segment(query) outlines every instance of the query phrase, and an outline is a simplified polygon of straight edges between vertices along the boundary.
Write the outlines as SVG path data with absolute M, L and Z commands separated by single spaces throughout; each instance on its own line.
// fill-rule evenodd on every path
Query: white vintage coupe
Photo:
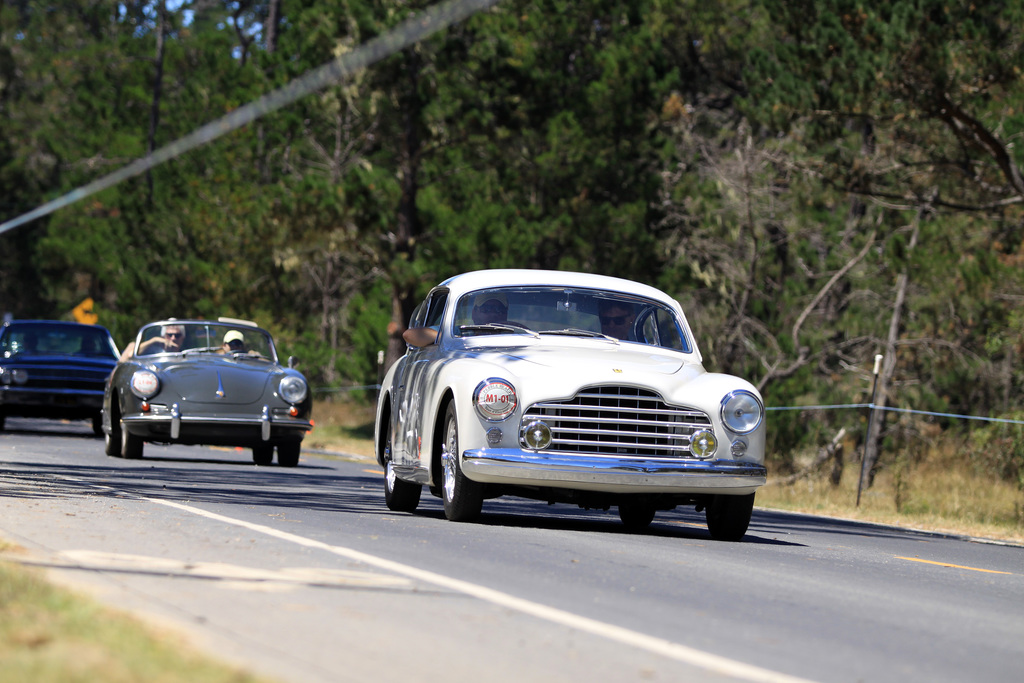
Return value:
M 375 426 L 376 458 L 385 471 L 385 499 L 389 510 L 411 512 L 418 506 L 423 485 L 442 500 L 448 520 L 471 521 L 480 516 L 484 499 L 510 495 L 601 510 L 616 506 L 622 523 L 633 529 L 647 528 L 657 512 L 688 504 L 705 511 L 711 537 L 721 540 L 741 540 L 749 526 L 756 489 L 766 483 L 764 406 L 758 390 L 740 377 L 706 372 L 680 304 L 660 290 L 631 281 L 598 275 L 536 270 L 486 270 L 455 276 L 435 286 L 416 310 L 405 334 L 408 352 L 387 371 L 379 398 Z

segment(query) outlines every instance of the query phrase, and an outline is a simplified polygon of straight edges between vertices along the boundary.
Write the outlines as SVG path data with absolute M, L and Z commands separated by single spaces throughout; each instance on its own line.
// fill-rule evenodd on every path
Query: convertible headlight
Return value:
M 503 421 L 513 414 L 517 406 L 517 399 L 515 390 L 511 383 L 505 380 L 496 378 L 491 378 L 480 383 L 474 391 L 473 400 L 476 410 L 480 417 L 489 421 Z
M 728 429 L 738 434 L 747 434 L 755 430 L 761 423 L 764 412 L 763 406 L 755 395 L 748 391 L 740 390 L 729 393 L 722 399 L 721 418 Z
M 130 382 L 130 386 L 133 393 L 140 398 L 147 399 L 153 396 L 159 391 L 160 383 L 156 374 L 147 370 L 139 370 L 134 373 Z
M 279 392 L 282 398 L 289 403 L 296 404 L 301 402 L 307 397 L 308 389 L 306 382 L 300 378 L 289 375 L 281 379 L 279 386 Z

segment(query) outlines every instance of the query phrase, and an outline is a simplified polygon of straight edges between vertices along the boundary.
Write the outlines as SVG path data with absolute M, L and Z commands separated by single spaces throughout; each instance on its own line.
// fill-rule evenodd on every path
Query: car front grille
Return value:
M 535 420 L 543 420 L 552 430 L 552 444 L 545 452 L 575 453 L 593 455 L 633 455 L 644 457 L 690 458 L 690 437 L 697 430 L 711 427 L 711 421 L 704 411 L 668 405 L 656 392 L 622 386 L 586 387 L 574 397 L 564 401 L 535 403 L 526 409 L 522 422 L 524 426 Z
M 31 389 L 50 390 L 103 391 L 106 378 L 110 372 L 111 368 L 78 368 L 66 366 L 52 366 L 48 367 L 26 366 L 25 370 L 29 378 L 24 386 Z

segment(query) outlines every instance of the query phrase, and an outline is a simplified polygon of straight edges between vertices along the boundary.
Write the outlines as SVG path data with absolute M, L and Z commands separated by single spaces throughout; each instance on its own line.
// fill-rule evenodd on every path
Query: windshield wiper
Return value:
M 539 334 L 544 334 L 570 336 L 576 336 L 600 338 L 617 343 L 619 340 L 609 335 L 591 330 L 587 330 L 580 328 L 565 328 L 554 330 L 542 330 Z
M 502 323 L 494 323 L 463 325 L 459 327 L 460 331 L 483 332 L 498 332 L 496 333 L 506 332 L 525 333 L 535 338 L 539 338 L 538 333 L 523 325 L 517 323 L 507 322 Z

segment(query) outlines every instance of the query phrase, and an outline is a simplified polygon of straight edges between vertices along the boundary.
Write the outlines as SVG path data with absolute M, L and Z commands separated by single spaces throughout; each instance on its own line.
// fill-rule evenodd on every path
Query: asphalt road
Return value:
M 0 536 L 24 548 L 1 559 L 48 568 L 55 578 L 179 632 L 219 657 L 290 683 L 353 681 L 751 681 L 1018 681 L 1024 647 L 1024 547 L 757 509 L 744 543 L 712 542 L 701 515 L 687 509 L 660 514 L 646 534 L 626 534 L 616 514 L 509 499 L 487 501 L 479 524 L 445 522 L 439 501 L 426 493 L 417 514 L 394 514 L 384 507 L 381 473 L 374 463 L 304 454 L 298 468 L 255 467 L 247 450 L 147 446 L 143 460 L 109 459 L 87 424 L 9 419 L 0 439 Z

